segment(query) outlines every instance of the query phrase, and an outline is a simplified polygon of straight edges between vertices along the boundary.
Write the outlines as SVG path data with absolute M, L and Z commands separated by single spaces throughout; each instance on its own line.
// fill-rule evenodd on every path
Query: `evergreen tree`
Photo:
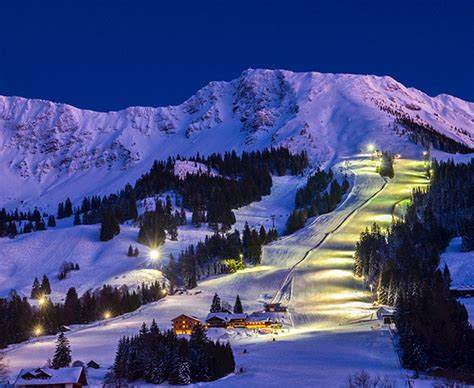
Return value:
M 137 247 L 136 246 L 133 252 L 133 256 L 138 257 L 139 255 L 139 251 Z
M 70 217 L 73 213 L 72 207 L 72 203 L 69 197 L 68 197 L 65 202 L 64 207 L 64 217 Z
M 74 219 L 73 223 L 76 227 L 76 225 L 81 225 L 81 220 L 80 216 L 78 212 L 77 211 L 74 215 Z
M 175 385 L 186 385 L 191 383 L 191 374 L 188 362 L 184 359 L 177 353 L 173 357 L 171 363 L 170 375 L 168 380 L 170 384 Z
M 39 281 L 37 277 L 35 277 L 33 282 L 31 294 L 31 298 L 34 299 L 38 299 L 40 296 L 41 298 L 42 288 Z
M 243 313 L 243 309 L 241 301 L 239 295 L 237 295 L 235 303 L 233 308 L 233 312 L 236 314 L 240 314 Z
M 211 313 L 217 313 L 222 311 L 221 302 L 220 298 L 216 292 L 213 298 L 210 310 Z
M 64 306 L 64 319 L 66 324 L 75 323 L 79 321 L 81 313 L 81 305 L 75 288 L 71 287 L 68 291 L 66 295 Z
M 61 219 L 65 217 L 64 204 L 65 203 L 61 202 L 58 204 L 57 217 L 59 219 Z
M 134 256 L 134 251 L 132 245 L 129 245 L 127 256 L 131 257 Z
M 51 293 L 51 287 L 50 282 L 48 278 L 44 273 L 43 276 L 41 286 L 41 290 L 42 294 L 46 295 L 50 295 Z
M 443 272 L 443 277 L 446 284 L 446 287 L 449 289 L 451 287 L 451 283 L 452 281 L 450 272 L 448 267 L 447 264 L 445 264 Z
M 111 208 L 104 208 L 102 215 L 102 222 L 100 232 L 100 241 L 106 241 L 110 240 L 114 237 L 120 233 L 120 226 L 118 221 L 113 213 Z
M 56 348 L 52 362 L 52 368 L 57 369 L 67 367 L 69 367 L 72 360 L 71 355 L 71 350 L 69 341 L 65 336 L 63 332 L 58 335 Z
M 261 243 L 262 244 L 266 244 L 267 242 L 267 233 L 263 225 L 260 228 L 259 235 Z
M 48 228 L 51 227 L 56 227 L 56 221 L 54 215 L 49 215 L 48 219 L 48 223 L 47 224 Z

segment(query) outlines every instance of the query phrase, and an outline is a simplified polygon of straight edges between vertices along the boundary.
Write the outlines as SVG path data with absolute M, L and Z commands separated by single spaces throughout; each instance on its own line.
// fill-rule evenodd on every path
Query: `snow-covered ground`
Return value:
M 161 272 L 156 270 L 166 263 L 171 253 L 177 258 L 180 252 L 190 244 L 194 244 L 214 233 L 205 223 L 199 229 L 188 225 L 178 227 L 178 241 L 167 240 L 159 250 L 159 259 L 152 262 L 148 256 L 149 248 L 137 243 L 138 227 L 131 225 L 121 225 L 121 233 L 109 242 L 99 242 L 99 225 L 89 225 L 73 226 L 73 217 L 57 221 L 57 227 L 43 231 L 20 235 L 14 239 L 0 238 L 0 246 L 2 270 L 0 274 L 0 296 L 6 296 L 13 288 L 25 295 L 29 295 L 34 277 L 41 278 L 44 273 L 51 280 L 54 300 L 61 300 L 70 287 L 76 287 L 79 294 L 106 284 L 135 286 L 141 283 L 161 278 Z M 275 225 L 280 233 L 284 230 L 287 218 L 293 207 L 297 187 L 307 181 L 305 177 L 284 176 L 273 178 L 273 185 L 271 193 L 260 201 L 241 208 L 235 211 L 237 222 L 233 227 L 242 231 L 246 221 L 252 227 L 258 228 L 263 224 L 267 230 L 272 226 L 271 214 L 275 215 Z M 59 281 L 57 277 L 62 261 L 71 261 L 80 265 L 80 271 L 71 271 L 66 279 Z M 139 257 L 127 257 L 128 245 L 138 246 L 140 253 Z M 147 199 L 147 210 L 154 210 L 154 199 Z M 188 223 L 191 218 L 191 213 L 187 212 Z M 160 199 L 164 201 L 165 195 Z M 143 206 L 140 211 L 145 211 Z
M 68 105 L 39 100 L 0 96 L 0 181 L 9 183 L 0 187 L 0 205 L 12 209 L 18 206 L 21 210 L 38 206 L 49 212 L 55 211 L 57 203 L 69 196 L 75 205 L 85 196 L 110 194 L 133 182 L 150 169 L 154 160 L 165 160 L 170 156 L 182 156 L 207 155 L 214 152 L 256 150 L 266 147 L 286 146 L 293 151 L 306 150 L 312 162 L 332 166 L 338 157 L 356 154 L 369 143 L 407 157 L 415 157 L 405 149 L 411 145 L 406 135 L 400 136 L 400 125 L 395 123 L 395 117 L 379 107 L 389 108 L 430 125 L 437 131 L 469 147 L 474 147 L 474 132 L 473 128 L 474 104 L 448 95 L 431 97 L 413 88 L 407 88 L 392 78 L 367 75 L 300 73 L 282 70 L 248 69 L 238 78 L 228 82 L 212 82 L 198 91 L 181 105 L 156 108 L 148 107 L 131 107 L 121 111 L 104 113 L 78 109 Z
M 289 332 L 276 335 L 276 341 L 269 335 L 238 331 L 229 332 L 213 331 L 211 337 L 230 340 L 235 350 L 238 371 L 241 366 L 244 371 L 208 385 L 225 386 L 274 386 L 275 382 L 280 386 L 296 386 L 303 380 L 310 386 L 340 387 L 351 372 L 363 369 L 381 375 L 387 374 L 401 382 L 406 379 L 406 371 L 401 370 L 388 331 L 382 330 L 376 321 L 371 320 L 374 316 L 368 293 L 362 289 L 360 280 L 354 278 L 351 271 L 353 246 L 361 229 L 375 221 L 386 225 L 391 219 L 392 205 L 409 194 L 413 185 L 427 183 L 421 176 L 421 162 L 406 160 L 397 162 L 396 178 L 384 187 L 384 182 L 374 171 L 374 163 L 361 156 L 350 161 L 355 178 L 352 192 L 336 211 L 318 218 L 295 236 L 284 238 L 273 245 L 281 247 L 265 249 L 262 266 L 251 268 L 229 275 L 216 276 L 199 283 L 198 294 L 169 296 L 158 302 L 142 307 L 139 311 L 99 323 L 75 327 L 68 336 L 72 343 L 73 359 L 88 361 L 92 357 L 105 367 L 89 376 L 93 383 L 99 383 L 106 370 L 112 363 L 117 340 L 122 335 L 135 333 L 143 321 L 149 322 L 154 318 L 162 328 L 170 327 L 170 319 L 182 313 L 192 314 L 202 318 L 207 314 L 214 292 L 218 292 L 223 299 L 233 303 L 236 293 L 240 295 L 246 311 L 260 310 L 263 303 L 278 295 L 288 298 L 290 309 L 288 323 L 294 325 Z M 43 364 L 53 353 L 55 337 L 43 337 L 28 343 L 11 346 L 6 352 L 12 374 L 22 367 Z M 286 291 L 289 278 L 291 292 Z
M 461 251 L 462 237 L 456 237 L 451 240 L 449 245 L 441 256 L 440 267 L 443 270 L 445 263 L 448 267 L 451 275 L 453 287 L 460 287 L 469 286 L 474 287 L 474 251 L 466 252 Z
M 219 176 L 218 172 L 212 169 L 208 172 L 207 166 L 202 163 L 192 161 L 182 160 L 176 160 L 174 168 L 174 174 L 180 178 L 180 179 L 184 179 L 188 174 L 193 175 L 201 175 L 208 174 L 211 176 Z
M 451 275 L 452 283 L 452 287 L 474 287 L 474 251 L 466 252 L 461 252 L 461 247 L 462 241 L 461 237 L 456 237 L 451 240 L 449 245 L 441 256 L 440 267 L 443 270 L 445 263 L 448 267 Z M 458 300 L 465 305 L 468 313 L 470 322 L 474 327 L 474 298 L 462 298 Z

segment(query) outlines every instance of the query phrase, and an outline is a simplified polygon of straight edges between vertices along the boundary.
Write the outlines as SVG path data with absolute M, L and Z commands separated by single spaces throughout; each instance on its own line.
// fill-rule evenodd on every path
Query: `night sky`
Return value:
M 417 87 L 430 95 L 446 93 L 474 102 L 474 0 L 348 1 L 263 1 L 200 0 L 178 1 L 83 1 L 14 0 L 0 4 L 0 94 L 39 98 L 68 103 L 79 107 L 105 111 L 121 109 L 133 105 L 160 106 L 181 103 L 201 87 L 213 80 L 231 80 L 248 68 L 281 68 L 290 70 L 390 75 L 407 86 Z

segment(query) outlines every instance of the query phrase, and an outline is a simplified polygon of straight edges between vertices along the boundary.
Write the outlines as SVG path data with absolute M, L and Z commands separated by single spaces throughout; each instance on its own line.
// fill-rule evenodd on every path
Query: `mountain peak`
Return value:
M 397 148 L 407 147 L 408 138 L 396 122 L 397 116 L 404 115 L 432 127 L 436 131 L 468 147 L 474 148 L 474 104 L 446 95 L 430 97 L 415 88 L 407 88 L 389 76 L 339 74 L 263 69 L 246 69 L 238 78 L 231 81 L 210 82 L 180 105 L 164 107 L 131 107 L 115 112 L 95 112 L 45 100 L 16 97 L 0 97 L 0 161 L 4 167 L 0 175 L 12 185 L 0 189 L 0 203 L 18 205 L 22 200 L 43 201 L 46 192 L 51 199 L 53 186 L 67 192 L 72 182 L 89 182 L 91 192 L 110 192 L 135 179 L 150 167 L 154 159 L 161 159 L 178 154 L 185 156 L 230 150 L 256 149 L 273 146 L 285 146 L 295 151 L 306 149 L 313 163 L 327 163 L 357 151 L 369 140 Z

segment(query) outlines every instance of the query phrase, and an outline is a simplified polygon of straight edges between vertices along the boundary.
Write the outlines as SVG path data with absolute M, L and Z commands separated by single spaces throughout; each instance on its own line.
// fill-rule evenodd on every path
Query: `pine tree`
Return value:
M 50 295 L 51 293 L 51 287 L 50 282 L 48 278 L 44 273 L 43 276 L 41 286 L 41 290 L 42 294 L 46 295 Z
M 41 286 L 39 281 L 37 277 L 35 277 L 33 282 L 31 294 L 31 298 L 36 299 L 40 297 L 41 295 Z
M 190 364 L 177 353 L 172 360 L 170 374 L 168 380 L 170 384 L 175 385 L 186 385 L 191 383 L 191 375 L 189 365 Z
M 102 217 L 102 222 L 100 232 L 100 241 L 106 241 L 110 240 L 114 237 L 120 233 L 120 226 L 118 221 L 113 213 L 111 208 L 108 207 L 103 210 Z
M 74 215 L 74 219 L 73 223 L 75 226 L 80 225 L 81 225 L 81 220 L 80 216 L 78 212 L 77 211 Z
M 77 292 L 75 288 L 71 287 L 68 291 L 66 295 L 64 306 L 64 319 L 67 324 L 76 323 L 79 321 L 81 312 L 81 304 L 79 300 Z
M 182 225 L 186 225 L 187 221 L 186 217 L 186 213 L 184 209 L 185 208 L 181 208 L 180 215 L 180 224 Z
M 220 298 L 216 292 L 213 298 L 210 310 L 211 313 L 217 313 L 222 311 L 221 302 Z
M 139 255 L 139 251 L 137 247 L 136 246 L 133 252 L 133 256 L 135 257 L 138 257 Z
M 64 207 L 64 217 L 69 217 L 73 214 L 72 207 L 72 203 L 69 197 L 68 197 L 65 202 Z
M 55 353 L 53 357 L 52 364 L 52 368 L 57 369 L 67 367 L 69 367 L 72 359 L 71 354 L 70 342 L 65 336 L 62 331 L 57 338 L 57 343 Z
M 262 244 L 266 244 L 267 242 L 267 237 L 268 239 L 267 233 L 263 225 L 260 228 L 259 234 L 260 240 Z
M 448 267 L 447 264 L 445 264 L 443 272 L 443 277 L 445 282 L 448 289 L 451 287 L 451 283 L 452 281 L 450 272 Z
M 134 256 L 134 253 L 132 245 L 129 245 L 127 256 L 131 257 Z
M 65 217 L 64 212 L 64 206 L 63 202 L 61 202 L 58 204 L 57 217 L 59 219 L 61 219 Z
M 233 312 L 236 314 L 240 314 L 243 313 L 243 309 L 241 301 L 239 295 L 237 295 L 235 303 L 233 308 Z
M 56 221 L 54 215 L 50 215 L 48 218 L 48 222 L 47 224 L 48 228 L 51 227 L 56 227 Z

